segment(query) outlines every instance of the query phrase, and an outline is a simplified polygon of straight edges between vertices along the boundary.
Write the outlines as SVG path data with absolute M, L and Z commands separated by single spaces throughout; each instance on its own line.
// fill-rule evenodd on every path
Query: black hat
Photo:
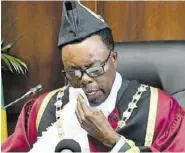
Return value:
M 64 1 L 63 3 L 62 22 L 60 29 L 59 35 L 58 44 L 59 49 L 65 45 L 71 43 L 75 41 L 81 40 L 91 35 L 92 34 L 97 32 L 103 29 L 108 28 L 111 30 L 107 24 L 100 15 L 95 14 L 95 13 L 83 5 L 78 1 L 72 2 L 76 5 L 75 6 L 74 8 L 71 1 Z

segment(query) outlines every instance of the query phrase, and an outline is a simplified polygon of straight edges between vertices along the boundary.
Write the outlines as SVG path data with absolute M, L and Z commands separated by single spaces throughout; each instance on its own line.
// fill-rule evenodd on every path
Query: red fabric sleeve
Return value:
M 9 136 L 7 140 L 2 144 L 1 149 L 2 152 L 25 152 L 29 151 L 33 144 L 36 140 L 37 138 L 36 121 L 37 113 L 39 109 L 43 99 L 44 98 L 46 94 L 42 95 L 36 99 L 32 99 L 25 103 L 21 112 L 18 119 L 14 133 L 10 136 Z
M 158 151 L 163 152 L 163 151 L 170 152 L 180 152 L 185 151 L 185 144 L 184 146 L 185 138 L 184 134 L 185 128 L 185 110 L 178 104 L 174 98 L 168 95 L 164 92 L 160 90 L 158 90 L 158 105 L 156 123 L 155 128 L 154 139 L 151 147 L 149 148 L 154 152 Z
M 30 145 L 27 138 L 26 130 L 25 126 L 26 120 L 26 115 L 27 109 L 31 106 L 32 106 L 35 101 L 36 100 L 32 99 L 29 101 L 24 105 L 22 110 L 19 116 L 14 133 L 2 144 L 2 152 L 15 152 L 13 151 L 21 152 L 25 152 L 29 150 L 30 149 Z

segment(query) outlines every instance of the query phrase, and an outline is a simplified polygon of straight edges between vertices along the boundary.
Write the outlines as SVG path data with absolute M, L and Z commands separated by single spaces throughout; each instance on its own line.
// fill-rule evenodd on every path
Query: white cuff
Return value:
M 110 153 L 114 153 L 119 152 L 119 151 L 123 146 L 126 142 L 125 141 L 122 136 L 121 136 L 119 140 L 115 145 L 113 148 L 110 152 Z

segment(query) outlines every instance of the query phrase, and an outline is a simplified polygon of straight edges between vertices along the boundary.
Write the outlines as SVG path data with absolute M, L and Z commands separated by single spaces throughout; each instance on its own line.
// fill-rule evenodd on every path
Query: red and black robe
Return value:
M 135 143 L 135 147 L 139 148 L 139 151 L 146 152 L 144 151 L 160 152 L 164 151 L 171 152 L 185 152 L 185 144 L 184 146 L 185 138 L 184 134 L 185 128 L 185 111 L 172 97 L 168 95 L 164 92 L 159 89 L 147 86 L 147 91 L 143 92 L 137 104 L 138 107 L 134 110 L 125 127 L 116 132 L 118 133 L 126 138 L 126 140 L 130 140 Z M 64 94 L 62 101 L 65 105 L 69 100 L 69 88 L 63 88 L 41 95 L 39 98 L 28 101 L 24 106 L 19 117 L 14 133 L 2 144 L 2 151 L 5 152 L 26 152 L 30 150 L 35 142 L 37 141 L 37 137 L 41 135 L 43 131 L 46 131 L 46 128 L 56 121 L 55 112 L 55 108 L 54 104 L 56 101 L 56 96 L 59 91 L 63 90 Z M 117 127 L 118 122 L 122 117 L 123 113 L 127 108 L 133 97 L 140 85 L 141 84 L 135 81 L 130 81 L 124 80 L 118 94 L 117 98 L 116 107 L 108 117 L 109 122 L 114 129 Z M 89 136 L 88 135 L 90 148 L 92 152 L 106 152 L 111 150 L 112 148 L 107 147 L 93 137 Z M 128 144 L 123 144 L 122 148 L 120 148 L 119 152 L 123 152 L 128 151 L 134 152 L 133 147 Z

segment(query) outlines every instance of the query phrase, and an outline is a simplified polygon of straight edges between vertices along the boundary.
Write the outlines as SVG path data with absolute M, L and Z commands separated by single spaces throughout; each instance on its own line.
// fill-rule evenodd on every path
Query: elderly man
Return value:
M 62 110 L 66 109 L 71 97 L 75 96 L 70 92 L 70 88 L 79 88 L 84 91 L 77 94 L 77 103 L 75 107 L 75 114 L 82 128 L 87 132 L 88 144 L 91 152 L 105 152 L 109 151 L 116 152 L 167 151 L 174 151 L 176 152 L 185 151 L 185 139 L 184 135 L 185 125 L 184 109 L 171 97 L 159 89 L 154 88 L 141 84 L 136 81 L 129 81 L 125 79 L 116 71 L 117 63 L 117 54 L 114 48 L 114 42 L 112 36 L 111 30 L 102 18 L 78 2 L 73 6 L 71 2 L 64 2 L 62 18 L 62 23 L 59 35 L 59 41 L 58 45 L 61 52 L 61 56 L 64 66 L 64 74 L 68 81 L 68 86 L 62 88 L 42 95 L 38 99 L 33 99 L 26 103 L 20 115 L 15 131 L 2 146 L 2 151 L 27 151 L 31 150 L 35 143 L 39 143 L 36 138 L 41 137 L 44 141 L 43 131 L 48 132 L 52 124 L 60 120 Z M 58 125 L 58 135 L 62 135 L 60 130 L 62 125 Z M 49 138 L 49 145 L 55 139 Z M 88 105 L 85 99 L 88 99 Z

